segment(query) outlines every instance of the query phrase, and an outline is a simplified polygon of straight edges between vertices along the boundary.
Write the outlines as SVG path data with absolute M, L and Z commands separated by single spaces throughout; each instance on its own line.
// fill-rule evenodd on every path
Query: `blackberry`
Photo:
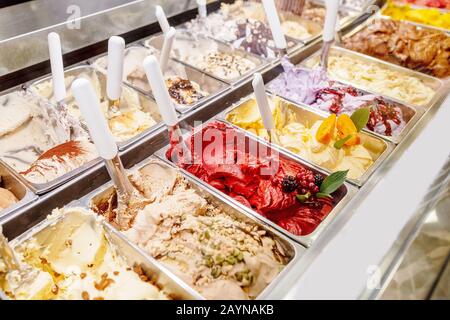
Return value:
M 282 181 L 282 190 L 287 193 L 293 192 L 294 191 L 298 188 L 298 184 L 295 177 L 291 176 L 287 175 L 289 176 L 285 176 Z
M 314 174 L 315 184 L 318 187 L 320 187 L 323 181 L 324 181 L 324 177 L 320 174 L 316 174 L 315 176 Z

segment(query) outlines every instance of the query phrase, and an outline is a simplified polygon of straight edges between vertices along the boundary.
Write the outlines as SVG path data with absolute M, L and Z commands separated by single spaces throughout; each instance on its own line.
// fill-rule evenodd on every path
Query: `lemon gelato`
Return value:
M 338 149 L 333 146 L 338 139 L 334 138 L 327 144 L 319 142 L 316 138 L 316 134 L 323 120 L 305 121 L 295 106 L 288 104 L 277 98 L 272 98 L 270 101 L 274 123 L 276 128 L 275 138 L 274 142 L 294 153 L 298 154 L 301 158 L 314 163 L 333 172 L 338 171 L 349 170 L 347 177 L 353 179 L 357 179 L 363 176 L 366 171 L 372 166 L 377 156 L 384 151 L 385 145 L 380 141 L 361 134 L 361 144 Z M 258 108 L 255 100 L 250 100 L 227 114 L 226 119 L 232 123 L 254 134 L 264 138 L 268 138 L 267 132 L 264 128 Z

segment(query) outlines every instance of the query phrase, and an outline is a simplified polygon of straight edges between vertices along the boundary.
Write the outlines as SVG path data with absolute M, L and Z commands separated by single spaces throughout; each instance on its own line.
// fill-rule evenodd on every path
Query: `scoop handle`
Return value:
M 48 35 L 48 42 L 50 61 L 52 74 L 53 90 L 53 94 L 56 101 L 59 102 L 63 101 L 66 97 L 66 91 L 64 75 L 64 68 L 62 54 L 61 43 L 60 38 L 58 34 L 53 32 Z
M 262 0 L 264 8 L 272 34 L 275 44 L 277 48 L 282 50 L 287 48 L 287 44 L 285 36 L 283 32 L 277 11 L 274 0 Z
M 155 9 L 155 14 L 156 16 L 163 33 L 165 34 L 169 31 L 170 27 L 170 25 L 168 21 L 164 11 L 162 7 L 158 5 Z
M 169 31 L 164 35 L 164 41 L 160 57 L 160 64 L 162 72 L 164 72 L 167 68 L 168 63 L 170 56 L 171 51 L 176 33 L 176 29 L 174 27 L 170 27 Z
M 167 126 L 171 127 L 175 126 L 178 122 L 178 118 L 175 110 L 173 102 L 170 97 L 168 92 L 162 72 L 159 64 L 157 59 L 153 56 L 150 56 L 144 59 L 143 65 L 149 82 L 156 101 L 161 115 L 164 121 Z
M 108 99 L 112 100 L 112 101 L 120 99 L 122 91 L 122 87 L 123 69 L 124 62 L 125 42 L 123 38 L 116 36 L 114 36 L 109 39 L 108 44 L 108 55 L 107 88 L 107 93 Z
M 274 124 L 268 98 L 265 89 L 263 79 L 260 73 L 255 73 L 254 78 L 252 84 L 257 102 L 258 107 L 262 118 L 263 124 L 266 130 L 270 131 L 274 129 Z
M 333 41 L 335 37 L 336 28 L 337 20 L 339 5 L 339 1 L 335 0 L 325 0 L 326 12 L 323 34 L 323 41 L 326 42 Z
M 100 107 L 99 99 L 92 85 L 88 79 L 78 78 L 72 83 L 72 91 L 87 125 L 89 129 L 90 135 L 101 157 L 106 160 L 112 160 L 118 153 L 117 145 L 111 133 L 108 125 Z
M 207 14 L 206 0 L 197 0 L 198 10 L 199 16 L 202 18 L 206 18 Z

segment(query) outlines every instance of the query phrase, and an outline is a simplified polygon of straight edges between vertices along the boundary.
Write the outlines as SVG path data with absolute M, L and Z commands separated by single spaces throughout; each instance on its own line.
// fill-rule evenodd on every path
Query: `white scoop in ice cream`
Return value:
M 123 70 L 124 62 L 125 42 L 123 38 L 116 36 L 114 36 L 109 39 L 108 46 L 107 88 L 108 106 L 108 115 L 111 116 L 119 111 L 120 105 L 120 100 L 122 93 L 122 86 Z
M 144 60 L 143 65 L 153 93 L 163 120 L 168 128 L 169 132 L 172 136 L 171 142 L 175 138 L 181 145 L 186 162 L 191 157 L 190 152 L 183 139 L 181 131 L 179 127 L 179 120 L 172 100 L 167 89 L 165 81 L 159 64 L 157 60 L 154 56 L 149 56 Z
M 274 0 L 262 0 L 262 1 L 267 18 L 270 27 L 272 32 L 272 34 L 276 47 L 281 50 L 285 51 L 286 54 L 287 44 L 286 39 L 283 32 L 278 14 L 276 8 Z
M 273 131 L 275 127 L 272 115 L 272 112 L 269 104 L 269 100 L 266 93 L 262 76 L 260 73 L 255 73 L 252 83 L 253 88 L 257 103 L 261 116 L 263 124 L 268 133 L 269 138 L 271 143 L 275 137 Z
M 176 29 L 172 27 L 171 26 L 169 30 L 164 36 L 164 42 L 162 48 L 160 57 L 160 61 L 161 71 L 164 72 L 166 71 L 170 55 L 175 37 L 176 33 Z
M 99 100 L 91 83 L 86 79 L 76 79 L 72 85 L 72 91 L 90 131 L 91 138 L 94 142 L 99 154 L 105 161 L 109 173 L 118 193 L 118 207 L 117 222 L 121 228 L 126 229 L 129 227 L 129 222 L 133 217 L 133 212 L 132 208 L 137 207 L 142 200 L 138 193 L 131 184 L 118 154 L 118 149 L 115 140 L 101 111 Z
M 328 59 L 331 47 L 334 41 L 336 32 L 336 26 L 339 6 L 339 2 L 335 0 L 325 0 L 326 12 L 323 33 L 323 44 L 320 63 L 320 67 L 326 70 L 328 66 Z
M 170 25 L 168 21 L 164 11 L 162 7 L 158 5 L 158 6 L 155 7 L 155 14 L 163 33 L 165 34 L 169 31 L 170 27 Z

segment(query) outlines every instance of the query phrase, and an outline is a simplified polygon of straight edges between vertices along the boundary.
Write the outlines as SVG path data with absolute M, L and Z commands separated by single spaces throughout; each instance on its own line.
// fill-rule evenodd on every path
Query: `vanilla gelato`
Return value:
M 132 182 L 150 203 L 138 212 L 129 229 L 123 232 L 130 240 L 162 263 L 207 299 L 252 299 L 257 297 L 261 292 L 279 273 L 287 261 L 286 254 L 274 239 L 258 226 L 243 221 L 227 213 L 201 196 L 198 192 L 190 187 L 185 179 L 174 169 L 154 160 L 131 176 Z M 105 206 L 100 203 L 95 211 L 110 217 L 115 215 L 104 210 Z
M 109 300 L 167 299 L 167 295 L 152 283 L 140 268 L 132 268 L 120 254 L 117 249 L 108 238 L 102 225 L 91 212 L 80 208 L 56 210 L 55 216 L 64 215 L 64 219 L 56 222 L 15 248 L 23 269 L 31 271 L 25 275 L 16 270 L 0 271 L 1 286 L 10 298 L 17 299 Z
M 328 65 L 328 73 L 333 78 L 351 83 L 364 89 L 378 93 L 401 101 L 405 103 L 423 106 L 430 102 L 436 92 L 420 78 L 400 72 L 383 65 L 376 63 L 358 59 L 332 51 L 331 52 Z M 306 64 L 311 68 L 317 67 L 318 63 L 318 59 L 309 59 Z

